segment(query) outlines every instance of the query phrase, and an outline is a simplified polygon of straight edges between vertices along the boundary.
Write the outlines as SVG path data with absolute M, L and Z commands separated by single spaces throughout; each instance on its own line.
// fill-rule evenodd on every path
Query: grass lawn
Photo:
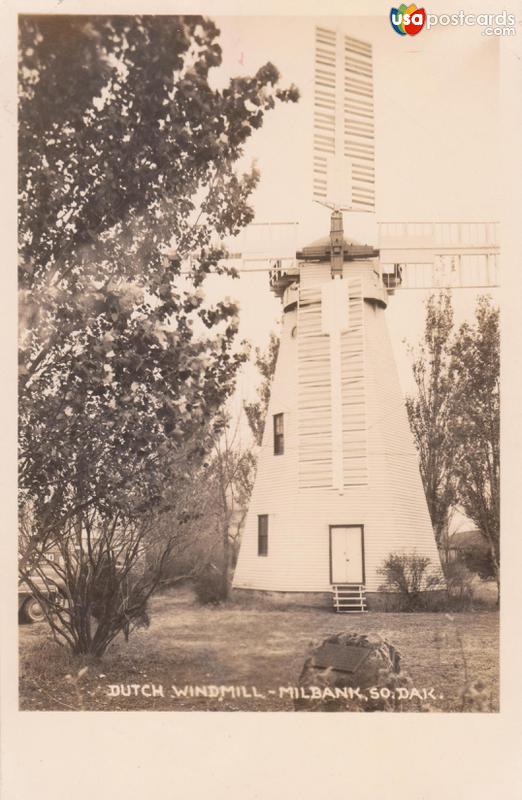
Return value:
M 279 687 L 295 686 L 310 645 L 333 633 L 348 631 L 382 634 L 402 655 L 402 668 L 408 672 L 417 688 L 434 689 L 437 699 L 430 702 L 433 708 L 444 712 L 461 710 L 460 694 L 466 682 L 483 681 L 490 696 L 491 710 L 498 710 L 498 613 L 491 611 L 447 615 L 431 613 L 370 613 L 362 615 L 338 615 L 327 609 L 248 607 L 231 603 L 220 607 L 202 607 L 195 603 L 190 592 L 185 589 L 153 598 L 150 629 L 135 631 L 127 644 L 123 639 L 115 641 L 100 662 L 73 657 L 53 642 L 44 623 L 20 626 L 20 709 L 25 710 L 109 710 L 292 711 L 294 703 L 288 694 L 279 696 Z M 172 697 L 172 685 L 182 689 L 186 686 L 243 686 L 250 695 L 253 687 L 265 697 Z M 109 685 L 133 685 L 162 687 L 163 696 L 147 697 L 138 690 L 138 695 L 110 697 Z M 88 671 L 71 684 L 66 678 L 67 673 L 75 676 L 85 664 Z

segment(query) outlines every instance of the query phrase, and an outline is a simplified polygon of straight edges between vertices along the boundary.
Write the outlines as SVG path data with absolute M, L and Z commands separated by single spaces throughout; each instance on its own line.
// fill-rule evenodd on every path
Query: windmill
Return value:
M 270 286 L 283 305 L 281 340 L 257 471 L 233 583 L 234 590 L 279 593 L 312 603 L 331 603 L 338 612 L 361 612 L 376 603 L 382 580 L 378 571 L 389 553 L 414 551 L 441 568 L 385 318 L 389 298 L 396 290 L 450 286 L 494 286 L 498 281 L 496 225 L 492 223 L 380 223 L 380 250 L 344 237 L 342 210 L 375 212 L 375 181 L 371 45 L 325 28 L 317 28 L 315 55 L 313 170 L 313 199 L 332 209 L 329 235 L 299 250 L 294 257 L 273 259 L 269 274 Z

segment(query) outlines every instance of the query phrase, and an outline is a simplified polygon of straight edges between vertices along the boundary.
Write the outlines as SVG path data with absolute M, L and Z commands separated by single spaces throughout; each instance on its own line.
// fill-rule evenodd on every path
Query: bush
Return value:
M 458 558 L 448 562 L 444 566 L 444 571 L 449 599 L 456 601 L 463 605 L 471 605 L 473 598 L 473 591 L 472 587 L 473 575 L 462 560 Z
M 481 579 L 486 580 L 491 578 L 495 578 L 495 572 L 491 552 L 483 548 L 471 547 L 467 547 L 462 550 L 460 558 L 470 572 L 478 575 Z
M 426 602 L 425 593 L 436 588 L 443 588 L 440 572 L 432 570 L 431 561 L 428 557 L 420 556 L 414 552 L 412 553 L 393 553 L 389 555 L 377 572 L 385 577 L 385 581 L 379 590 L 397 593 L 400 597 L 400 610 L 406 611 L 425 610 Z
M 439 572 L 432 569 L 430 559 L 411 553 L 409 554 L 390 554 L 378 572 L 385 577 L 385 583 L 379 587 L 380 591 L 387 593 L 379 604 L 380 610 L 390 612 L 404 611 L 449 612 L 471 611 L 477 608 L 487 608 L 492 604 L 473 596 L 473 575 L 461 558 L 444 564 L 444 578 Z
M 213 604 L 217 604 L 224 599 L 224 595 L 223 578 L 221 570 L 214 564 L 210 564 L 200 571 L 195 580 L 194 585 L 194 589 L 199 602 L 204 605 Z

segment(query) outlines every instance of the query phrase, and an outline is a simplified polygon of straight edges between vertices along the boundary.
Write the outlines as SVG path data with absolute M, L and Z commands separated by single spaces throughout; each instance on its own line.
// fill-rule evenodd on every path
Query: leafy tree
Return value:
M 477 526 L 489 544 L 495 579 L 500 593 L 500 393 L 499 385 L 500 371 L 500 352 L 499 311 L 485 295 L 478 300 L 474 324 L 464 323 L 459 330 L 452 347 L 452 379 L 454 387 L 454 406 L 452 424 L 453 469 L 456 481 L 456 490 L 458 502 L 466 514 Z
M 444 572 L 444 577 L 447 589 L 448 599 L 458 608 L 464 609 L 471 606 L 473 598 L 473 590 L 472 586 L 473 574 L 469 569 L 464 559 L 458 557 L 447 561 L 443 564 Z
M 239 548 L 241 529 L 246 516 L 256 468 L 256 457 L 250 448 L 243 448 L 238 436 L 239 428 L 231 428 L 229 416 L 223 413 L 214 434 L 207 440 L 205 461 L 200 463 L 183 486 L 170 486 L 165 492 L 165 500 L 177 508 L 177 518 L 162 514 L 156 518 L 156 550 L 161 552 L 166 542 L 176 537 L 177 545 L 166 561 L 162 583 L 170 585 L 189 579 L 193 581 L 199 596 L 210 602 L 225 600 L 228 595 L 231 568 L 235 565 Z
M 271 333 L 268 347 L 266 352 L 263 354 L 260 348 L 256 348 L 256 357 L 255 364 L 259 371 L 262 377 L 262 381 L 257 391 L 258 399 L 251 403 L 244 403 L 244 408 L 249 426 L 251 430 L 257 445 L 261 446 L 264 430 L 265 422 L 270 396 L 271 385 L 276 365 L 279 349 L 280 342 L 276 334 Z
M 454 450 L 455 444 L 452 436 L 453 402 L 451 339 L 453 324 L 453 313 L 450 296 L 447 292 L 429 296 L 426 306 L 426 320 L 423 340 L 414 355 L 413 371 L 417 392 L 405 399 L 411 429 L 420 458 L 420 470 L 431 520 L 438 545 L 442 547 L 447 534 L 447 529 L 450 512 L 455 500 Z
M 231 569 L 236 563 L 242 525 L 246 516 L 255 473 L 256 459 L 251 449 L 244 449 L 239 441 L 238 428 L 233 429 L 224 415 L 222 431 L 214 437 L 213 445 L 206 462 L 195 477 L 197 483 L 191 515 L 198 534 L 188 544 L 181 559 L 175 558 L 170 566 L 176 579 L 179 575 L 193 578 L 198 597 L 204 602 L 216 602 L 228 598 Z
M 222 63 L 217 26 L 204 17 L 92 16 L 21 16 L 20 21 L 19 113 L 20 456 L 19 477 L 23 546 L 20 575 L 39 593 L 31 574 L 57 545 L 62 553 L 53 586 L 68 597 L 65 605 L 47 605 L 53 630 L 77 652 L 101 653 L 115 635 L 143 617 L 145 602 L 160 578 L 164 555 L 146 573 L 134 577 L 153 538 L 158 512 L 169 512 L 175 521 L 176 505 L 220 424 L 218 412 L 232 390 L 236 371 L 246 355 L 234 348 L 238 310 L 228 299 L 208 308 L 202 284 L 209 271 L 219 271 L 223 249 L 213 245 L 214 238 L 235 234 L 253 218 L 248 199 L 259 178 L 254 169 L 240 176 L 234 168 L 248 138 L 278 101 L 296 101 L 298 91 L 278 89 L 278 71 L 269 62 L 253 76 L 233 79 L 221 92 L 211 88 L 208 71 Z M 96 605 L 104 628 L 91 629 L 91 615 Z M 174 507 L 164 490 L 175 484 Z M 44 606 L 51 595 L 49 589 L 39 594 Z
M 236 444 L 237 435 L 225 428 L 223 436 L 215 442 L 210 477 L 216 493 L 216 524 L 222 543 L 222 597 L 227 598 L 229 589 L 229 570 L 232 562 L 236 559 L 239 542 L 239 532 L 248 509 L 248 503 L 252 489 L 255 470 L 255 458 L 250 450 L 244 450 Z M 234 551 L 232 559 L 231 555 L 231 547 Z

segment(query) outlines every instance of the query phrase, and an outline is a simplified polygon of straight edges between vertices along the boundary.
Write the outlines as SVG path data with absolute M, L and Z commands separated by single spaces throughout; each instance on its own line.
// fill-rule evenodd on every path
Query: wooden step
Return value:
M 352 606 L 356 606 L 365 605 L 365 603 L 364 599 L 360 599 L 362 600 L 352 601 L 342 601 L 336 600 L 336 603 L 340 605 Z
M 332 586 L 334 610 L 338 613 L 367 613 L 364 586 L 357 584 L 334 584 Z

